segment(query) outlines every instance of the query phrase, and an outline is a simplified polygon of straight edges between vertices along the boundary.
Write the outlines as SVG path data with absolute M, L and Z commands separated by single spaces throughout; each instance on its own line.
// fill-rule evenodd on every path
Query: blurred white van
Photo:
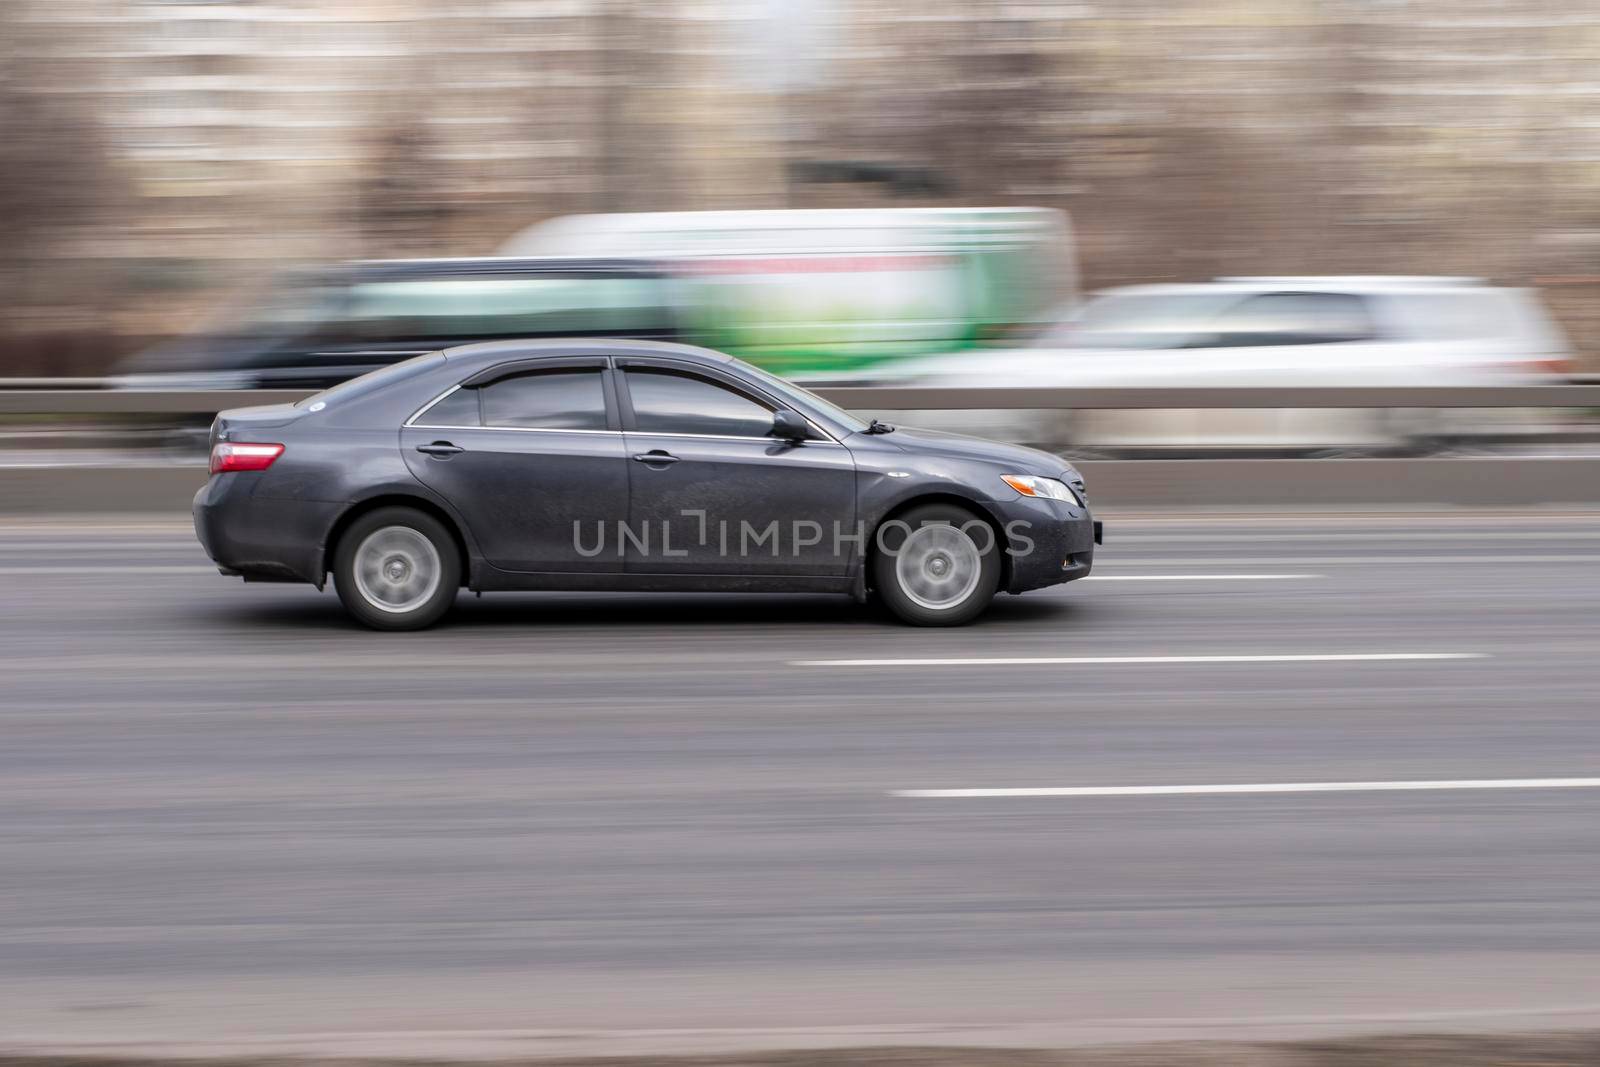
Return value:
M 969 350 L 996 342 L 1019 343 L 1053 321 L 1058 307 L 1075 296 L 1076 282 L 1073 244 L 1068 216 L 1056 210 L 1020 207 L 706 211 L 575 215 L 552 219 L 515 234 L 498 251 L 503 256 L 621 257 L 658 263 L 674 282 L 673 302 L 683 335 L 786 376 L 888 371 L 898 359 Z

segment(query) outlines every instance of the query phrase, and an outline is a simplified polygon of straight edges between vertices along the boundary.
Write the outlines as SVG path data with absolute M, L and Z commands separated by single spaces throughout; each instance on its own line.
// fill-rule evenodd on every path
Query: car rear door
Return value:
M 501 570 L 520 572 L 621 572 L 623 563 L 615 545 L 615 531 L 628 516 L 628 475 L 624 444 L 605 357 L 562 357 L 507 365 L 475 376 L 419 412 L 401 431 L 401 446 L 409 467 L 419 479 L 446 498 L 465 519 L 488 562 Z
M 820 433 L 803 443 L 783 441 L 768 435 L 778 402 L 737 377 L 698 365 L 655 358 L 618 358 L 617 380 L 629 457 L 629 537 L 623 558 L 628 572 L 724 575 L 832 576 L 846 574 L 858 548 L 851 539 L 856 519 L 856 473 L 850 450 Z

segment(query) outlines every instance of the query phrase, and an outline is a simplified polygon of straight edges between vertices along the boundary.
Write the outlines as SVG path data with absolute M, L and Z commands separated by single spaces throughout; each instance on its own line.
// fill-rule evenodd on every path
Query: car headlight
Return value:
M 1005 474 L 1000 477 L 1011 487 L 1024 496 L 1046 498 L 1060 500 L 1079 507 L 1084 505 L 1072 488 L 1060 480 L 1038 476 Z

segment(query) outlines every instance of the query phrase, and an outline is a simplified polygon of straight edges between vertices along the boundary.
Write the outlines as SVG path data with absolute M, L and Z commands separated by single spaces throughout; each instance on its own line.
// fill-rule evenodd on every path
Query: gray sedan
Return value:
M 904 622 L 922 625 L 962 625 L 981 613 L 998 590 L 1017 593 L 1088 575 L 1100 530 L 1089 511 L 1081 477 L 1062 458 L 1030 449 L 864 421 L 781 379 L 707 349 L 638 341 L 576 340 L 479 344 L 423 355 L 337 386 L 298 403 L 224 411 L 211 428 L 211 478 L 193 502 L 196 534 L 223 573 L 252 581 L 308 582 L 321 590 L 330 573 L 343 604 L 359 620 L 378 629 L 414 629 L 433 624 L 450 608 L 459 589 L 801 592 L 877 595 Z

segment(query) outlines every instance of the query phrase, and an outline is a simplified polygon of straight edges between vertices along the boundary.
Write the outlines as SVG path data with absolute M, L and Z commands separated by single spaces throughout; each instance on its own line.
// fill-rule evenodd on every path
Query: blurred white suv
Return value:
M 1026 349 L 997 350 L 906 361 L 893 365 L 896 382 L 959 387 L 1261 387 L 1485 385 L 1547 382 L 1568 370 L 1568 344 L 1531 290 L 1497 287 L 1466 277 L 1226 277 L 1210 283 L 1144 285 L 1107 290 L 1075 310 Z M 1018 439 L 1091 448 L 1385 448 L 1430 437 L 1453 436 L 1484 423 L 1530 418 L 1526 413 L 1460 414 L 1376 409 L 1169 409 L 1015 413 L 1009 431 L 989 417 L 962 426 Z M 954 412 L 935 420 L 949 426 Z

